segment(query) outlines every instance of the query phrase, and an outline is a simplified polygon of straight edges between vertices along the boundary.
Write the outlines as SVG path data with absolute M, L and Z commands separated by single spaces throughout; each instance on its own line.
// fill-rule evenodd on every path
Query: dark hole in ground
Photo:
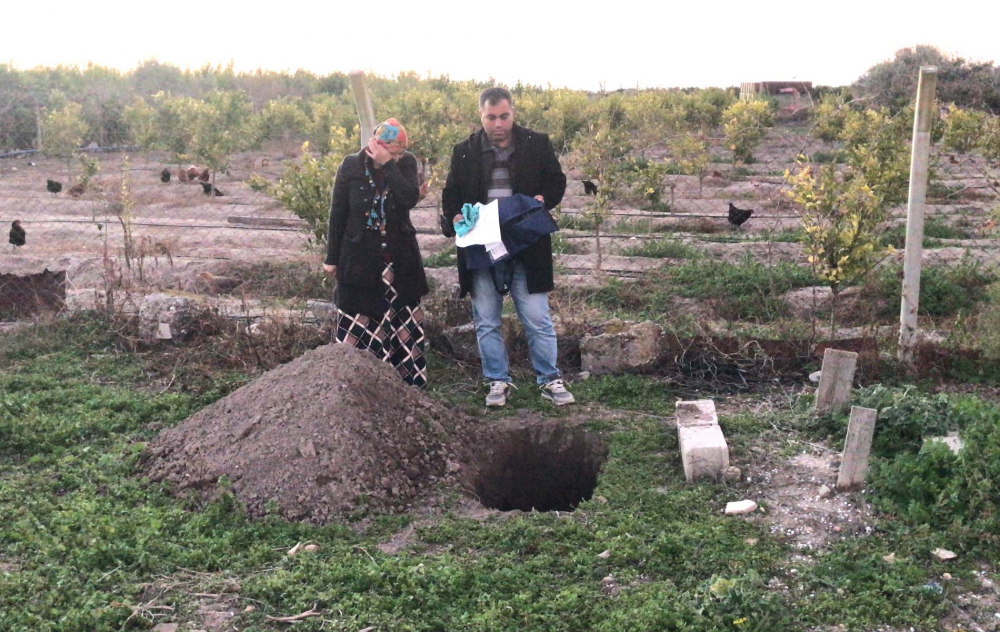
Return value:
M 573 511 L 581 501 L 590 499 L 597 484 L 598 475 L 609 451 L 598 438 L 581 429 L 546 424 L 511 430 L 503 436 L 481 469 L 476 485 L 476 492 L 482 504 L 489 508 L 501 510 Z

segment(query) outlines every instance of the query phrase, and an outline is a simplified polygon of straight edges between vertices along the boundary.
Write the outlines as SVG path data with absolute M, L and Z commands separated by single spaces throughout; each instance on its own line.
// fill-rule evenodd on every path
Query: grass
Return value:
M 238 373 L 218 373 L 219 389 L 196 393 L 149 381 L 148 367 L 158 355 L 120 352 L 104 320 L 81 317 L 0 339 L 0 533 L 0 629 L 18 632 L 141 630 L 161 622 L 180 622 L 183 628 L 205 628 L 198 604 L 223 602 L 236 628 L 269 631 L 289 629 L 264 617 L 293 615 L 315 607 L 324 614 L 297 622 L 296 630 L 410 630 L 537 631 L 754 630 L 760 632 L 842 625 L 849 630 L 873 629 L 885 624 L 933 630 L 948 603 L 924 585 L 938 570 L 927 561 L 931 535 L 894 530 L 891 521 L 877 522 L 875 536 L 844 539 L 808 566 L 789 561 L 793 553 L 764 521 L 723 517 L 723 504 L 746 493 L 719 483 L 685 483 L 677 454 L 677 437 L 664 421 L 680 392 L 653 377 L 625 376 L 597 378 L 571 385 L 578 400 L 625 411 L 614 418 L 592 413 L 587 427 L 603 436 L 610 451 L 593 498 L 571 514 L 540 513 L 510 514 L 477 521 L 449 511 L 416 524 L 406 517 L 374 517 L 362 523 L 320 526 L 289 523 L 273 517 L 250 521 L 223 486 L 219 499 L 204 507 L 169 495 L 136 474 L 137 455 L 160 428 L 171 426 L 247 379 Z M 464 408 L 483 395 L 461 385 L 476 382 L 478 368 L 466 369 L 431 354 L 432 393 Z M 738 454 L 798 413 L 777 410 L 771 419 L 749 414 L 721 420 Z M 537 393 L 521 388 L 509 408 L 482 416 L 482 423 L 529 408 L 562 415 L 540 405 Z M 410 549 L 396 555 L 379 552 L 377 545 L 410 524 L 416 528 Z M 683 286 L 707 294 L 747 276 L 760 280 L 757 270 L 734 273 L 711 269 L 726 278 Z M 284 552 L 298 541 L 319 544 L 317 553 L 288 557 Z M 897 551 L 897 565 L 880 561 L 888 551 Z M 957 577 L 964 571 L 961 563 L 948 569 Z
M 939 247 L 940 243 L 936 240 L 945 239 L 971 239 L 975 237 L 968 228 L 945 223 L 941 218 L 931 216 L 925 221 L 923 246 L 927 248 Z M 882 242 L 886 245 L 890 245 L 898 249 L 905 248 L 906 227 L 904 223 L 897 223 L 883 233 Z
M 623 249 L 621 254 L 625 256 L 633 256 L 657 258 L 688 259 L 696 257 L 699 253 L 697 249 L 676 239 L 662 238 L 654 240 L 647 240 L 640 244 Z
M 456 265 L 457 257 L 457 251 L 455 246 L 452 244 L 446 248 L 430 256 L 424 258 L 423 262 L 424 268 L 436 268 L 451 267 Z

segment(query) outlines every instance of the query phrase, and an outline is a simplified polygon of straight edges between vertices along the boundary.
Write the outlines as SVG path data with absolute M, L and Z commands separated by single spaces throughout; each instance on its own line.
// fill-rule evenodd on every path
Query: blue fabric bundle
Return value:
M 458 236 L 463 237 L 473 228 L 478 220 L 479 214 L 479 206 L 467 203 L 463 205 L 462 212 L 463 219 L 454 224 L 455 231 Z
M 540 238 L 558 230 L 556 223 L 545 209 L 543 203 L 531 197 L 521 194 L 516 194 L 510 197 L 499 199 L 498 211 L 502 241 L 508 252 L 507 256 L 497 260 L 497 263 L 509 260 L 536 243 Z M 463 248 L 466 266 L 470 270 L 491 268 L 494 263 L 484 246 L 478 245 Z M 456 230 L 460 224 L 456 224 Z

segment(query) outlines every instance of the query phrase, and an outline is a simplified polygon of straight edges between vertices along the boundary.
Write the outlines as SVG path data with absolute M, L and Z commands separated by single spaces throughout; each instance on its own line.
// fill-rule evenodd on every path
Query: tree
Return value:
M 741 102 L 735 103 L 725 110 L 722 117 L 727 145 L 732 152 L 734 161 L 753 162 L 753 151 L 762 139 L 764 135 L 764 129 L 773 125 L 773 114 L 768 103 L 761 101 Z
M 229 91 L 231 92 L 214 92 L 196 106 L 193 119 L 186 120 L 193 130 L 190 153 L 209 167 L 212 174 L 212 185 L 214 186 L 216 173 L 220 171 L 228 174 L 230 157 L 236 152 L 253 146 L 256 139 L 251 124 L 251 104 L 243 92 Z
M 71 160 L 80 147 L 88 127 L 82 116 L 82 107 L 76 103 L 66 103 L 61 108 L 47 113 L 43 122 L 42 151 L 48 156 L 65 160 L 67 171 L 67 179 L 71 178 Z

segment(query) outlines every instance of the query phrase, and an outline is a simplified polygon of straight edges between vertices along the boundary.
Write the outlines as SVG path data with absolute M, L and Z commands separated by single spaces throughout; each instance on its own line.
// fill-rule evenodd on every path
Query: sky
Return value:
M 733 86 L 745 81 L 801 80 L 820 85 L 849 85 L 874 64 L 892 57 L 895 50 L 919 44 L 931 44 L 950 54 L 981 61 L 1000 61 L 1000 0 L 930 2 L 883 0 L 796 3 L 766 0 L 665 2 L 628 0 L 557 2 L 516 0 L 463 2 L 424 0 L 419 2 L 381 1 L 259 1 L 146 2 L 49 0 L 38 5 L 29 2 L 5 3 L 0 59 L 22 69 L 44 66 L 96 64 L 126 70 L 149 58 L 186 68 L 233 63 L 237 71 L 302 69 L 321 74 L 361 69 L 388 76 L 404 71 L 463 79 L 488 79 L 591 90 L 624 88 Z

